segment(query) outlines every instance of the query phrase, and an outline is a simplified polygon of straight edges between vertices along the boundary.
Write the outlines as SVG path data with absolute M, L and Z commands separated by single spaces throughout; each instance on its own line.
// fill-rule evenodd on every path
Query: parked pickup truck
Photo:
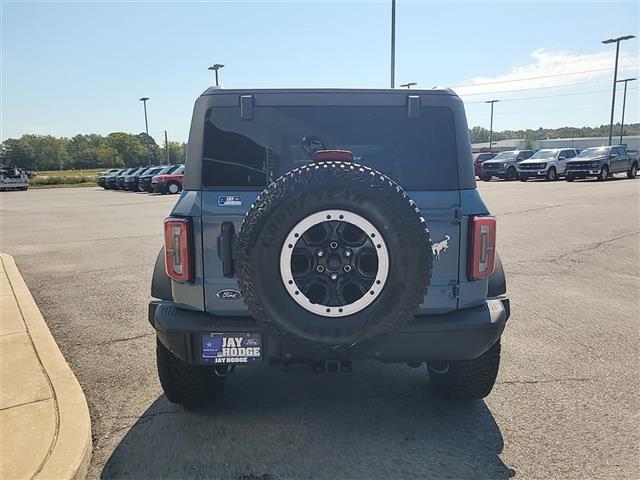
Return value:
M 638 167 L 638 160 L 629 156 L 626 151 L 626 147 L 622 145 L 616 146 L 604 146 L 587 148 L 581 152 L 574 160 L 567 162 L 566 171 L 566 180 L 570 182 L 578 178 L 595 177 L 600 181 L 604 181 L 612 175 L 618 173 L 626 173 L 628 178 L 636 178 Z
M 517 165 L 519 178 L 522 181 L 526 181 L 530 178 L 543 178 L 548 181 L 555 181 L 559 176 L 565 175 L 566 163 L 577 155 L 577 150 L 571 148 L 569 149 L 543 149 L 538 151 L 528 159 L 522 161 Z
M 474 171 L 476 176 L 480 178 L 481 172 L 481 165 L 484 161 L 489 160 L 495 157 L 497 153 L 487 152 L 478 152 L 472 154 L 474 166 Z
M 489 181 L 494 177 L 496 177 L 510 181 L 516 179 L 518 174 L 517 167 L 518 163 L 531 157 L 535 153 L 531 150 L 516 150 L 512 151 L 505 151 L 500 153 L 493 158 L 485 161 L 481 165 L 481 171 L 480 178 L 484 181 Z
M 9 167 L 0 164 L 0 191 L 7 190 L 27 190 L 29 181 L 27 175 L 24 170 L 17 167 Z
M 179 193 L 182 189 L 185 165 L 181 165 L 180 167 L 171 173 L 159 174 L 153 177 L 151 183 L 152 187 L 155 192 L 164 194 L 168 193 L 175 194 Z

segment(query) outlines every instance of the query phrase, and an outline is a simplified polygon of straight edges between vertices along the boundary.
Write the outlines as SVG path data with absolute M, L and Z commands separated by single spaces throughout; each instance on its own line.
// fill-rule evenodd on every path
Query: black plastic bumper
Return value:
M 152 182 L 151 187 L 154 193 L 166 193 L 167 191 L 167 187 L 166 183 L 162 182 L 156 182 L 158 183 L 153 183 Z
M 153 300 L 149 305 L 149 320 L 162 344 L 182 360 L 191 364 L 201 364 L 200 336 L 212 333 L 261 333 L 263 337 L 263 359 L 270 363 L 293 361 L 314 361 L 318 360 L 375 359 L 385 362 L 416 362 L 473 359 L 483 354 L 500 338 L 510 314 L 509 300 L 505 298 L 487 300 L 486 304 L 441 315 L 416 316 L 413 322 L 401 330 L 393 332 L 381 338 L 361 344 L 349 349 L 339 349 L 329 352 L 325 349 L 316 351 L 301 348 L 264 328 L 251 317 L 224 317 L 180 308 L 170 301 Z
M 501 178 L 505 178 L 506 176 L 506 170 L 481 170 L 481 175 L 494 177 Z

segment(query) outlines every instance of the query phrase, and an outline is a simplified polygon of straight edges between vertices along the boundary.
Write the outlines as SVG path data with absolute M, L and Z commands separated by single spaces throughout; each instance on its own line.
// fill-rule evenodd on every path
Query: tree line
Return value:
M 129 167 L 167 163 L 167 149 L 168 151 L 168 164 L 184 163 L 186 152 L 186 144 L 170 141 L 166 150 L 164 145 L 159 146 L 153 138 L 145 133 L 135 134 L 116 132 L 104 136 L 95 134 L 78 134 L 71 138 L 59 138 L 49 135 L 26 134 L 16 139 L 10 138 L 0 144 L 0 164 L 35 170 L 60 170 Z
M 71 138 L 59 138 L 48 135 L 26 134 L 17 139 L 9 138 L 0 145 L 0 164 L 35 170 L 59 170 L 128 167 L 163 164 L 167 162 L 167 151 L 163 145 L 159 146 L 153 138 L 145 133 L 135 134 L 115 132 L 105 136 L 94 134 L 78 134 Z M 493 141 L 512 139 L 523 139 L 531 144 L 537 140 L 560 138 L 608 136 L 609 125 L 602 125 L 598 127 L 565 127 L 554 129 L 503 130 L 493 133 Z M 168 164 L 184 163 L 186 154 L 186 144 L 172 141 L 168 144 Z M 475 126 L 469 130 L 471 143 L 489 142 L 489 130 L 483 127 Z M 624 135 L 640 135 L 640 122 L 624 126 Z M 619 135 L 621 125 L 617 124 L 614 128 L 614 135 Z
M 492 141 L 496 141 L 512 139 L 523 139 L 527 142 L 532 144 L 538 140 L 561 138 L 602 137 L 608 137 L 609 133 L 609 124 L 596 127 L 564 127 L 553 129 L 539 128 L 537 129 L 493 131 Z M 490 131 L 483 127 L 475 126 L 469 130 L 471 143 L 479 143 L 488 142 Z M 624 126 L 624 135 L 640 135 L 640 123 L 629 124 Z M 614 137 L 619 137 L 620 133 L 620 124 L 614 124 L 613 133 Z

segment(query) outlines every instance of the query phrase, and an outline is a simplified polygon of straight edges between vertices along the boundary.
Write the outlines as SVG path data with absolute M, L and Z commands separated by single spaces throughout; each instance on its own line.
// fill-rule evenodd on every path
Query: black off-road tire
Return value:
M 565 180 L 568 182 L 572 182 L 577 178 L 571 175 L 566 175 Z
M 630 179 L 632 179 L 636 177 L 638 169 L 638 166 L 636 162 L 634 162 L 626 173 L 627 177 Z
M 499 368 L 501 347 L 499 339 L 489 350 L 479 357 L 473 360 L 465 360 L 427 365 L 434 390 L 440 395 L 451 400 L 466 401 L 484 398 L 490 393 L 495 383 Z
M 505 176 L 505 180 L 508 181 L 512 181 L 516 180 L 517 176 L 517 171 L 515 167 L 509 167 L 506 172 Z
M 482 174 L 481 176 L 480 174 L 480 179 L 483 181 L 487 182 L 491 181 L 492 177 L 491 175 Z
M 209 402 L 222 392 L 226 378 L 216 375 L 214 367 L 189 365 L 176 357 L 157 339 L 156 353 L 158 374 L 164 393 L 170 402 L 187 406 L 196 406 Z
M 237 239 L 237 274 L 244 299 L 254 318 L 271 329 L 290 343 L 318 350 L 326 349 L 355 348 L 361 343 L 397 329 L 411 321 L 418 306 L 423 302 L 432 271 L 432 254 L 429 233 L 418 208 L 401 187 L 380 172 L 357 164 L 337 161 L 313 163 L 293 170 L 269 185 L 260 195 L 247 213 Z M 332 317 L 319 315 L 304 308 L 292 299 L 281 278 L 280 258 L 285 239 L 298 223 L 312 214 L 331 209 L 344 210 L 362 216 L 382 234 L 389 255 L 389 271 L 385 282 L 374 301 L 363 309 L 347 316 Z

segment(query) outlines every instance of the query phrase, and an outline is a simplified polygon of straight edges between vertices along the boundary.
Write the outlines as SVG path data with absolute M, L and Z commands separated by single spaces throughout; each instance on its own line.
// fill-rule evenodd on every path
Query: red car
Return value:
M 179 193 L 182 189 L 185 165 L 182 165 L 172 173 L 157 175 L 152 178 L 151 183 L 152 187 L 155 192 L 164 194 L 168 193 L 175 194 Z
M 496 156 L 496 153 L 484 152 L 478 152 L 472 154 L 474 167 L 475 175 L 479 177 L 481 170 L 481 164 L 485 161 L 491 159 Z

